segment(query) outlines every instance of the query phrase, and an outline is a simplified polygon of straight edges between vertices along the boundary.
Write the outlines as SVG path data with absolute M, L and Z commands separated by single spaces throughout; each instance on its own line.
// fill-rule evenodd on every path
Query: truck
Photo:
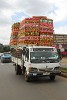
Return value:
M 20 75 L 23 74 L 25 78 L 25 81 L 29 82 L 34 78 L 49 76 L 50 80 L 55 80 L 56 75 L 57 75 L 61 74 L 60 67 L 60 60 L 61 60 L 57 49 L 55 47 L 49 46 L 26 46 L 22 47 L 18 47 L 15 49 L 10 50 L 12 51 L 12 61 L 14 66 L 15 64 L 15 67 L 16 75 Z
M 54 34 L 53 20 L 49 18 L 48 18 L 45 16 L 32 16 L 31 18 L 27 18 L 23 19 L 20 23 L 14 23 L 12 26 L 12 28 L 10 40 L 10 46 L 12 54 L 12 61 L 14 66 L 15 64 L 15 70 L 17 75 L 24 74 L 25 78 L 26 81 L 28 82 L 32 80 L 34 78 L 40 77 L 49 76 L 51 80 L 54 80 L 56 75 L 60 74 L 61 73 L 60 70 L 60 58 L 61 58 L 59 50 L 58 50 L 54 47 L 53 46 L 53 32 Z

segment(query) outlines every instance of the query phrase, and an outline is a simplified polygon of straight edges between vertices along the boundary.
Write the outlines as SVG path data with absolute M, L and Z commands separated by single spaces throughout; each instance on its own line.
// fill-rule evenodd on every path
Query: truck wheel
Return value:
M 28 76 L 26 70 L 24 76 L 25 76 L 25 80 L 26 82 L 30 82 L 30 77 Z
M 23 66 L 23 76 L 25 74 L 25 70 L 26 70 L 25 66 Z
M 50 80 L 54 81 L 55 79 L 55 75 L 50 75 Z
M 21 75 L 22 73 L 21 67 L 17 65 L 16 67 L 15 65 L 16 75 Z

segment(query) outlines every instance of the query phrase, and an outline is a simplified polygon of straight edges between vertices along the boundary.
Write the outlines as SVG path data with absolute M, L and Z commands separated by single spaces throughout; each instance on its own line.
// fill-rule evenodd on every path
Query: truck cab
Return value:
M 32 77 L 40 77 L 49 76 L 51 80 L 54 80 L 56 75 L 60 74 L 61 73 L 59 69 L 60 67 L 60 56 L 59 56 L 56 48 L 55 47 L 41 46 L 29 46 L 31 47 L 27 46 L 29 47 L 24 47 L 22 55 L 24 61 L 24 65 L 23 65 L 25 70 L 24 75 L 25 75 L 25 79 L 26 81 L 30 81 Z

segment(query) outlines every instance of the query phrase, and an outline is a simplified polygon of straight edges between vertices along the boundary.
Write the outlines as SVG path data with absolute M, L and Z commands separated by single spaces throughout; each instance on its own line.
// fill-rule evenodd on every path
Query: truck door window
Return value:
M 27 49 L 25 49 L 25 54 L 24 52 L 25 58 L 25 60 L 28 61 L 29 59 L 29 50 Z

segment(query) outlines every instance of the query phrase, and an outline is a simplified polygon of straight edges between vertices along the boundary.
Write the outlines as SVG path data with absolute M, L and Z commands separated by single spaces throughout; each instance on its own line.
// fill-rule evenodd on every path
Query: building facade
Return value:
M 54 45 L 58 48 L 59 48 L 62 53 L 62 55 L 67 55 L 67 35 L 65 34 L 54 34 L 53 37 L 54 41 Z

